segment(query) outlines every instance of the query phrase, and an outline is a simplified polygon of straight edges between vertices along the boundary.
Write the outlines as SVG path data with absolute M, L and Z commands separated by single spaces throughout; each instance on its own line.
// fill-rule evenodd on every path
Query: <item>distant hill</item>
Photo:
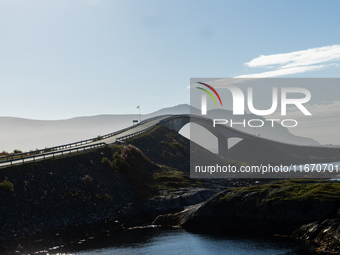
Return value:
M 79 117 L 63 120 L 34 120 L 10 117 L 0 117 L 0 152 L 4 150 L 10 152 L 16 149 L 26 151 L 69 143 L 92 138 L 119 130 L 132 125 L 132 121 L 139 118 L 138 114 L 124 114 L 120 115 L 100 115 L 84 117 Z M 287 129 L 278 125 L 273 130 L 266 127 L 261 132 L 261 136 L 280 141 L 284 141 L 299 144 L 318 144 L 314 139 L 299 137 L 291 134 Z M 142 119 L 145 119 L 160 115 L 173 114 L 189 114 L 190 112 L 199 115 L 201 111 L 186 104 L 182 104 L 172 107 L 164 108 L 149 114 L 142 115 Z M 231 118 L 231 112 L 226 110 L 213 110 L 211 113 L 212 116 L 226 116 L 225 118 Z M 183 136 L 190 137 L 189 128 L 184 128 L 181 132 Z M 250 133 L 255 131 L 247 129 L 243 130 Z M 245 118 L 254 118 L 250 115 L 245 115 Z M 212 144 L 209 148 L 211 148 L 216 146 Z M 191 131 L 195 133 L 195 128 Z
M 197 109 L 187 104 L 182 104 L 172 107 L 164 108 L 150 114 L 144 115 L 144 118 L 148 118 L 161 115 L 174 114 L 190 114 L 190 111 L 196 113 L 194 114 L 199 114 L 200 111 Z

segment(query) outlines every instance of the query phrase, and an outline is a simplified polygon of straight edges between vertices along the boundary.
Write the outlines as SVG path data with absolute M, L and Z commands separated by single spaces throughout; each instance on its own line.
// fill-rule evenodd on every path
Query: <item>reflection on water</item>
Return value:
M 314 254 L 309 246 L 303 243 L 284 238 L 271 238 L 271 239 L 260 237 L 233 237 L 221 235 L 203 234 L 190 233 L 179 229 L 172 230 L 156 229 L 141 229 L 127 232 L 102 240 L 80 245 L 77 247 L 67 247 L 66 249 L 57 251 L 48 254 L 57 254 L 94 255 L 109 255 L 151 254 L 199 254 L 197 255 L 210 254 L 255 255 L 297 255 Z

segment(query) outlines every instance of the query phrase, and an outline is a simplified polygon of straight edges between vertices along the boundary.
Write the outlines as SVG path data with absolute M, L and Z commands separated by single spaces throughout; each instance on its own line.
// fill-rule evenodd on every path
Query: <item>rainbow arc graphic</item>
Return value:
M 221 105 L 222 107 L 222 102 L 220 97 L 216 90 L 211 86 L 207 84 L 200 82 L 196 82 L 198 83 L 205 86 L 211 90 L 217 97 L 218 98 Z M 197 87 L 195 88 L 205 91 L 213 100 L 216 106 L 217 106 L 216 100 L 215 99 L 212 93 L 206 89 L 205 88 Z

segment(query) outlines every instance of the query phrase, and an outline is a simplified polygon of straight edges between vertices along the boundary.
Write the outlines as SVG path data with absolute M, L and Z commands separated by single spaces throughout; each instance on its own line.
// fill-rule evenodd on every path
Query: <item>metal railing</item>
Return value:
M 48 159 L 53 158 L 69 155 L 76 153 L 83 152 L 90 150 L 106 147 L 109 146 L 105 143 L 94 143 L 96 144 L 87 145 L 79 147 L 71 148 L 62 150 L 54 151 L 46 153 L 33 155 L 28 157 L 16 158 L 15 158 L 5 161 L 0 162 L 0 168 L 4 168 L 13 166 L 14 165 L 21 165 L 27 163 L 32 163 Z
M 107 138 L 117 135 L 130 129 L 134 128 L 139 125 L 146 123 L 157 118 L 159 118 L 162 116 L 158 116 L 143 121 L 137 124 L 138 125 L 133 125 L 128 127 L 108 134 L 101 136 L 97 136 L 97 137 L 84 140 L 77 142 L 70 143 L 53 147 L 43 148 L 45 149 L 34 150 L 28 152 L 18 153 L 2 156 L 0 158 L 0 163 L 4 162 L 18 158 L 22 159 L 23 158 L 31 157 L 35 155 L 46 153 L 53 151 L 58 151 L 78 146 L 85 144 L 96 142 L 101 140 Z
M 10 167 L 14 165 L 23 164 L 29 162 L 35 162 L 38 160 L 44 160 L 48 158 L 53 158 L 57 156 L 57 155 L 62 156 L 67 153 L 71 154 L 77 152 L 93 149 L 105 146 L 105 147 L 109 145 L 103 142 L 95 143 L 103 139 L 108 138 L 114 136 L 141 125 L 151 121 L 158 118 L 163 118 L 171 115 L 161 115 L 163 116 L 158 116 L 142 121 L 136 125 L 133 125 L 123 129 L 101 136 L 81 141 L 43 149 L 27 152 L 12 154 L 0 157 L 0 168 Z M 125 136 L 119 137 L 115 140 L 119 141 L 138 135 L 149 130 L 159 123 L 157 123 L 145 129 Z M 89 145 L 81 146 L 80 145 L 91 143 L 93 143 Z
M 158 122 L 153 125 L 143 130 L 139 131 L 136 132 L 125 136 L 116 138 L 117 141 L 126 140 L 124 139 L 130 138 L 132 137 L 140 134 L 150 130 L 159 124 L 159 122 Z M 153 120 L 158 119 L 167 120 L 173 116 L 174 115 L 161 115 L 159 116 L 158 116 L 151 118 L 148 119 L 140 122 L 139 125 L 142 124 L 149 122 Z M 175 115 L 178 116 L 180 115 Z M 163 119 L 164 118 L 166 119 Z
M 125 136 L 116 138 L 117 141 L 125 140 L 125 139 L 133 137 L 143 133 L 150 130 L 155 127 L 158 123 L 156 123 L 156 124 L 149 127 L 143 130 L 139 131 L 136 132 Z

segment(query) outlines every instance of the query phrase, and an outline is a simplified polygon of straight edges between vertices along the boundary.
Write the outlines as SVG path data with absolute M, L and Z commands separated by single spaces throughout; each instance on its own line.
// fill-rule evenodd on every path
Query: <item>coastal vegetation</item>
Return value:
M 261 203 L 273 201 L 290 200 L 306 201 L 317 202 L 327 202 L 331 201 L 340 204 L 340 183 L 336 181 L 331 182 L 326 180 L 306 179 L 291 179 L 289 180 L 283 180 L 275 181 L 268 183 L 260 185 L 255 185 L 248 187 L 241 187 L 231 188 L 229 193 L 224 196 L 220 198 L 220 201 L 244 194 L 254 192 L 261 192 Z
M 8 180 L 6 176 L 6 179 L 2 182 L 0 182 L 0 190 L 5 191 L 11 193 L 15 192 L 14 191 L 14 187 L 13 183 Z
M 193 179 L 190 179 L 189 175 L 173 167 L 155 164 L 139 149 L 131 144 L 128 145 L 113 145 L 109 147 L 112 153 L 112 159 L 105 158 L 104 156 L 101 162 L 105 165 L 123 174 L 131 182 L 133 190 L 139 199 L 144 200 L 157 195 L 160 189 L 168 190 L 168 192 L 173 191 L 179 188 L 192 187 L 203 185 L 203 183 Z M 176 148 L 181 148 L 180 145 Z

